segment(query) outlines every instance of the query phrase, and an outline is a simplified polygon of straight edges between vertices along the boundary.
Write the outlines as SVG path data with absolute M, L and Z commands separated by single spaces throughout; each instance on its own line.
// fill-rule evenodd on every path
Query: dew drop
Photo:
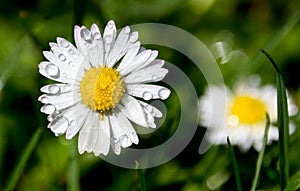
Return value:
M 54 106 L 50 104 L 48 104 L 44 105 L 41 109 L 41 113 L 42 112 L 46 114 L 51 114 L 55 112 L 55 106 Z
M 48 98 L 44 95 L 42 96 L 41 96 L 37 99 L 41 102 L 44 103 L 44 104 L 48 102 Z
M 123 29 L 126 34 L 130 33 L 130 27 L 129 26 L 125 26 L 127 27 L 123 27 L 125 28 Z
M 72 90 L 72 86 L 68 84 L 64 84 L 66 85 L 62 86 L 63 92 L 68 92 Z
M 74 50 L 70 49 L 69 48 L 68 52 L 71 56 L 72 55 L 74 54 Z
M 48 64 L 45 69 L 46 73 L 51 77 L 58 78 L 59 76 L 59 69 L 56 65 L 52 64 Z
M 59 86 L 55 85 L 50 85 L 48 88 L 49 93 L 54 94 L 55 94 L 59 93 L 60 89 Z
M 81 38 L 85 40 L 86 41 L 90 41 L 92 38 L 91 32 L 85 28 L 83 28 L 80 32 L 80 34 Z
M 94 32 L 94 38 L 98 40 L 102 38 L 101 37 L 100 33 L 96 32 L 95 34 Z
M 110 29 L 113 29 L 114 25 L 113 23 L 110 23 L 106 26 Z
M 111 43 L 113 39 L 111 35 L 108 35 L 104 37 L 105 39 L 106 44 L 110 44 Z
M 62 39 L 61 38 L 60 43 L 61 47 L 65 48 L 69 47 L 69 44 L 66 40 Z
M 71 61 L 69 63 L 68 61 L 68 65 L 71 67 L 74 67 L 75 66 L 73 62 Z
M 168 98 L 170 94 L 170 90 L 166 89 L 167 88 L 163 88 L 158 91 L 158 95 L 160 99 L 164 99 L 163 100 Z
M 150 92 L 146 91 L 142 94 L 142 96 L 144 100 L 148 100 L 152 99 L 152 94 Z
M 156 75 L 152 75 L 152 80 L 156 81 L 157 79 L 158 81 L 158 76 Z
M 59 60 L 63 61 L 67 60 L 66 59 L 65 55 L 61 54 L 58 55 Z

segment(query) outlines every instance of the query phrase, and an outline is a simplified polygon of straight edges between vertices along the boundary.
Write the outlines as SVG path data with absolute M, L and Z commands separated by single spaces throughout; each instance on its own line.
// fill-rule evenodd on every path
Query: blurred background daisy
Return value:
M 260 86 L 260 77 L 256 75 L 257 76 L 252 76 L 247 79 L 241 79 L 233 85 L 232 89 L 228 88 L 222 89 L 222 87 L 215 86 L 210 89 L 207 88 L 203 97 L 199 101 L 200 119 L 203 126 L 207 126 L 207 140 L 213 144 L 223 144 L 227 145 L 227 137 L 229 137 L 233 145 L 237 145 L 243 151 L 248 151 L 252 145 L 259 153 L 261 148 L 266 124 L 266 114 L 269 113 L 271 124 L 268 136 L 268 143 L 270 143 L 274 140 L 278 140 L 278 129 L 275 124 L 277 123 L 277 88 L 273 85 L 268 85 Z M 298 110 L 292 99 L 288 98 L 289 116 L 295 116 Z M 214 122 L 216 117 L 223 118 L 223 126 L 220 128 L 218 123 Z M 225 112 L 217 108 L 219 104 L 225 104 Z M 220 96 L 219 92 L 226 90 L 226 92 L 220 95 L 227 95 L 224 97 L 212 96 L 212 94 Z M 217 111 L 216 116 L 211 116 L 213 108 Z M 292 123 L 290 131 L 291 132 L 295 131 L 295 127 Z

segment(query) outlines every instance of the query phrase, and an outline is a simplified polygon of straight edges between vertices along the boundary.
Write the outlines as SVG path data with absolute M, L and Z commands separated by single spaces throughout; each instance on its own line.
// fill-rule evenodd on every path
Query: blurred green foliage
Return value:
M 16 186 L 16 190 L 68 190 L 68 183 L 71 143 L 63 137 L 56 137 L 47 129 L 46 116 L 39 112 L 41 104 L 37 102 L 40 87 L 49 81 L 38 74 L 38 64 L 43 60 L 42 51 L 49 50 L 48 43 L 55 41 L 56 37 L 60 36 L 72 41 L 74 24 L 83 24 L 88 27 L 93 23 L 97 23 L 102 30 L 107 21 L 111 19 L 115 20 L 118 28 L 128 25 L 148 22 L 169 24 L 179 27 L 198 37 L 209 48 L 221 36 L 224 41 L 230 41 L 232 50 L 243 51 L 249 58 L 249 62 L 239 59 L 233 59 L 224 65 L 220 65 L 226 83 L 230 86 L 241 75 L 248 75 L 244 70 L 253 64 L 255 69 L 251 74 L 256 73 L 261 75 L 263 83 L 275 83 L 275 73 L 269 64 L 262 59 L 254 60 L 258 53 L 258 48 L 264 48 L 280 30 L 286 30 L 286 23 L 299 11 L 300 1 L 296 0 L 229 0 L 225 1 L 221 0 L 121 0 L 68 0 L 64 1 L 58 0 L 5 0 L 0 2 L 0 156 L 0 188 L 2 188 L 24 147 L 38 127 L 43 127 L 43 132 L 37 147 L 32 154 Z M 144 170 L 148 190 L 164 190 L 168 189 L 185 191 L 204 190 L 236 190 L 235 178 L 226 146 L 214 146 L 202 155 L 198 155 L 198 149 L 206 129 L 199 126 L 194 138 L 184 151 L 171 161 L 158 167 Z M 134 170 L 124 169 L 112 165 L 90 154 L 78 155 L 78 165 L 80 172 L 80 178 L 79 185 L 81 190 L 140 190 L 138 173 Z M 272 49 L 271 54 L 283 72 L 283 76 L 287 87 L 300 106 L 300 79 L 298 74 L 300 66 L 300 26 L 297 22 L 285 35 L 280 35 L 281 39 Z M 277 142 L 266 147 L 265 155 L 263 160 L 258 188 L 262 190 L 275 190 L 279 188 L 279 163 Z M 179 66 L 189 77 L 193 82 L 198 94 L 202 95 L 206 82 L 200 72 L 196 72 L 192 62 L 179 53 L 163 47 L 152 46 L 160 51 L 159 57 Z M 242 183 L 246 191 L 250 187 L 258 154 L 253 148 L 245 154 L 234 148 L 240 171 Z M 176 97 L 171 96 L 166 103 L 168 114 L 162 128 L 152 136 L 166 140 L 176 129 L 176 124 L 180 114 Z M 290 148 L 289 155 L 291 175 L 295 174 L 300 168 L 299 156 L 300 138 L 300 132 L 298 128 L 290 139 Z M 145 143 L 157 144 L 151 136 L 144 136 Z M 300 123 L 299 114 L 292 119 L 298 127 Z M 231 33 L 222 37 L 224 30 Z

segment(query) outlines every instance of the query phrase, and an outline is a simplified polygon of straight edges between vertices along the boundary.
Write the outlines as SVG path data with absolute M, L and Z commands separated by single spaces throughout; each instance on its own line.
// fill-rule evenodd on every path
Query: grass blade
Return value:
M 137 161 L 136 162 L 136 170 L 138 174 L 141 187 L 141 191 L 146 191 L 147 189 L 145 175 L 144 177 L 144 172 L 138 167 L 139 165 Z
M 289 132 L 289 119 L 287 101 L 286 93 L 286 89 L 279 69 L 276 64 L 272 58 L 266 51 L 262 50 L 261 51 L 269 60 L 272 64 L 276 71 L 277 75 L 276 77 L 277 81 L 277 109 L 278 113 L 277 114 L 278 122 L 279 136 L 280 158 L 280 168 L 281 186 L 281 190 L 285 190 L 284 189 L 287 185 L 288 180 L 289 176 L 289 171 L 288 154 Z
M 285 189 L 283 190 L 286 191 L 294 191 L 300 188 L 300 171 L 298 171 L 292 178 Z
M 235 156 L 231 143 L 229 137 L 227 137 L 227 144 L 229 148 L 230 159 L 231 159 L 234 169 L 234 171 L 236 179 L 237 191 L 242 191 L 242 186 L 241 182 L 240 175 L 237 162 Z
M 270 124 L 270 119 L 268 114 L 266 114 L 266 125 L 264 135 L 261 151 L 260 152 L 257 160 L 255 174 L 252 184 L 251 191 L 255 191 L 255 188 L 256 190 L 258 180 L 261 167 L 265 150 L 265 149 L 267 142 L 268 135 Z
M 4 187 L 3 191 L 9 191 L 14 190 L 15 187 L 19 179 L 30 156 L 37 144 L 42 132 L 42 128 L 38 128 L 34 134 L 30 139 L 30 140 L 26 146 L 17 162 L 14 167 L 14 168 L 9 176 L 7 181 Z

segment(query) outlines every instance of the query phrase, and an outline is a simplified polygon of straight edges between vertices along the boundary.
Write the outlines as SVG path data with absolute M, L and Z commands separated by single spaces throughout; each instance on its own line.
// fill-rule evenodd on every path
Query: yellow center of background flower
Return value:
M 113 68 L 100 67 L 98 68 L 91 68 L 90 70 L 86 71 L 84 76 L 80 84 L 80 91 L 83 103 L 90 107 L 95 111 L 100 112 L 102 114 L 106 111 L 113 109 L 118 103 L 120 99 L 125 91 L 123 78 L 122 78 L 117 70 Z
M 231 114 L 237 116 L 238 118 L 238 123 L 248 124 L 252 124 L 263 121 L 265 119 L 266 113 L 266 109 L 265 105 L 261 100 L 245 95 L 241 96 L 239 96 L 234 99 L 231 109 Z

